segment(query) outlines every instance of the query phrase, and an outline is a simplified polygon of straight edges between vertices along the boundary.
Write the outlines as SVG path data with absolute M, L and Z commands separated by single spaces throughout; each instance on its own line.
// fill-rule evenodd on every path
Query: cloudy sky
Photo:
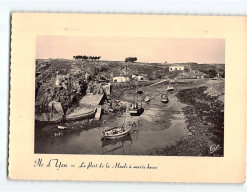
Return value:
M 201 39 L 195 38 L 191 39 L 185 38 L 161 38 L 119 37 L 96 37 L 64 36 L 38 36 L 36 40 L 36 59 L 58 58 L 72 59 L 73 55 L 101 56 L 101 60 L 107 60 L 122 61 L 127 57 L 137 57 L 139 62 L 155 62 L 164 63 L 166 60 L 168 63 L 183 62 L 212 63 L 225 63 L 225 43 L 224 39 Z

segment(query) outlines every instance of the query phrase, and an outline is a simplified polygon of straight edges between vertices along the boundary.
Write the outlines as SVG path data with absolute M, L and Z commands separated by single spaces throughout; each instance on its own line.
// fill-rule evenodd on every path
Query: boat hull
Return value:
M 146 102 L 150 102 L 150 98 L 147 97 L 143 100 Z
M 68 127 L 67 127 L 58 125 L 58 129 L 63 129 L 61 130 L 68 129 Z
M 120 138 L 121 138 L 130 134 L 130 132 L 127 132 L 127 133 L 117 136 L 105 136 L 102 138 L 114 140 Z
M 125 127 L 123 132 L 122 128 L 114 128 L 106 131 L 102 131 L 102 139 L 109 139 L 113 140 L 116 139 L 121 138 L 130 134 L 131 126 L 130 126 L 126 128 Z M 115 134 L 113 132 L 115 131 L 119 131 Z
M 173 91 L 175 89 L 173 87 L 169 87 L 168 86 L 167 91 Z
M 92 111 L 88 113 L 80 115 L 76 115 L 71 117 L 69 116 L 65 116 L 65 120 L 68 121 L 72 121 L 86 119 L 93 118 L 95 116 L 95 112 L 97 111 L 93 110 L 95 111 Z
M 169 101 L 167 94 L 162 94 L 161 97 L 161 102 L 164 103 L 168 103 Z
M 142 108 L 138 108 L 140 109 L 130 109 L 129 112 L 131 116 L 136 116 L 140 115 L 143 111 Z

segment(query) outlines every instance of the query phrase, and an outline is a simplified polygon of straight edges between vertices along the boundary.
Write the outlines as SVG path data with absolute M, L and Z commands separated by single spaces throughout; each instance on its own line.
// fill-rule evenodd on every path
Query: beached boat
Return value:
M 167 94 L 162 94 L 161 97 L 161 102 L 164 103 L 168 103 L 169 101 Z
M 68 115 L 64 117 L 66 118 L 63 118 L 67 121 L 70 121 L 79 120 L 93 118 L 95 116 L 96 110 L 96 109 L 93 110 L 86 113 L 74 115 Z
M 135 116 L 141 114 L 143 110 L 141 102 L 134 102 L 130 105 L 129 110 L 130 115 Z
M 148 96 L 146 96 L 144 100 L 146 102 L 150 102 L 150 97 Z
M 142 107 L 142 103 L 138 101 L 138 94 L 139 88 L 138 90 L 138 85 L 136 85 L 136 89 L 137 95 L 133 103 L 132 102 L 129 108 L 129 112 L 131 116 L 133 116 L 140 115 L 144 110 Z
M 69 128 L 64 126 L 58 125 L 58 129 L 64 129 L 62 130 L 67 129 Z
M 167 87 L 167 91 L 173 91 L 174 90 L 173 86 L 169 85 Z
M 143 94 L 143 90 L 141 88 L 137 90 L 138 95 L 139 94 Z

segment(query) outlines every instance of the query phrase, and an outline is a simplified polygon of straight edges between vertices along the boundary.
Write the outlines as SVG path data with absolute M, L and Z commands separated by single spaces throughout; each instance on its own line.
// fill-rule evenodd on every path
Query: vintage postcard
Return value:
M 213 16 L 180 16 L 146 15 L 68 14 L 34 13 L 12 13 L 11 60 L 10 124 L 9 145 L 9 179 L 39 180 L 121 181 L 170 182 L 245 183 L 246 149 L 246 129 L 247 55 L 247 17 Z

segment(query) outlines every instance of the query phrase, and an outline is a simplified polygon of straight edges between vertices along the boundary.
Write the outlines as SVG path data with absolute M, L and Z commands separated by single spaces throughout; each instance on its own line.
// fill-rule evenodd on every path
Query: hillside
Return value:
M 96 75 L 101 74 L 109 78 L 112 77 L 121 75 L 125 74 L 129 75 L 136 74 L 145 74 L 149 80 L 161 78 L 170 74 L 172 75 L 175 73 L 169 73 L 168 69 L 171 64 L 157 63 L 149 63 L 135 62 L 135 63 L 119 61 L 85 61 L 77 60 L 55 59 L 50 59 L 46 60 L 40 59 L 36 59 L 36 73 L 43 73 L 46 78 L 49 78 L 51 74 L 57 71 L 61 71 L 59 72 L 66 74 L 72 72 L 76 72 L 80 71 L 86 73 L 86 72 L 93 76 Z M 224 71 L 224 64 L 191 64 L 191 70 L 209 70 Z M 37 77 L 38 80 L 42 77 Z
M 192 72 L 187 69 L 183 72 L 179 71 L 175 71 L 169 72 L 169 64 L 153 63 L 145 63 L 137 62 L 133 63 L 129 62 L 111 61 L 85 61 L 79 60 L 57 59 L 36 59 L 36 91 L 35 95 L 36 99 L 36 113 L 41 112 L 48 109 L 47 104 L 53 100 L 61 102 L 65 113 L 69 107 L 77 104 L 78 100 L 86 93 L 88 86 L 93 89 L 102 78 L 106 80 L 111 81 L 114 76 L 127 76 L 131 77 L 131 75 L 145 75 L 145 79 L 149 81 L 153 80 L 164 79 L 187 78 L 189 79 L 204 75 L 205 78 L 210 77 L 215 77 L 219 70 L 224 73 L 223 66 L 215 65 L 208 65 L 192 64 L 191 67 Z M 56 74 L 60 75 L 61 82 L 56 86 Z M 89 75 L 90 80 L 86 79 Z

